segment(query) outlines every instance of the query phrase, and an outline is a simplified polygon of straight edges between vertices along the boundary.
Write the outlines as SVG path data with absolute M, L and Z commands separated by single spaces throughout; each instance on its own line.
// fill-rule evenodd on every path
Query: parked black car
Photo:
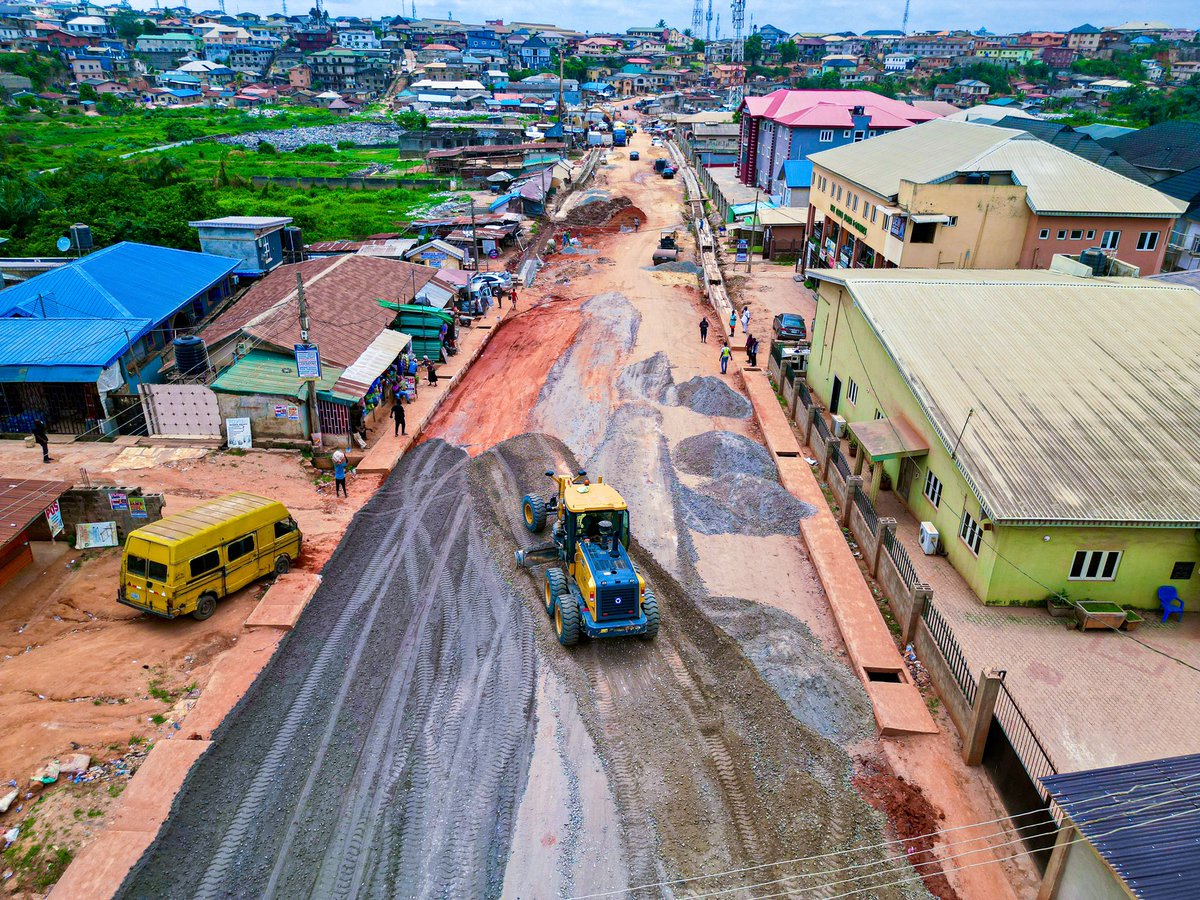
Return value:
M 772 327 L 773 337 L 778 340 L 803 340 L 807 338 L 807 331 L 804 319 L 799 314 L 785 314 L 775 316 Z

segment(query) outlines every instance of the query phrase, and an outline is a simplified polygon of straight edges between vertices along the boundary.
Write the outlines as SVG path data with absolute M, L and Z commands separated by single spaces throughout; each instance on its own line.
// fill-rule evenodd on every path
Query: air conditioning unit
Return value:
M 919 541 L 922 551 L 927 555 L 934 555 L 937 553 L 939 538 L 939 532 L 931 522 L 923 521 L 919 527 Z
M 836 415 L 831 415 L 833 435 L 838 438 L 843 437 L 846 431 L 846 421 L 842 416 Z

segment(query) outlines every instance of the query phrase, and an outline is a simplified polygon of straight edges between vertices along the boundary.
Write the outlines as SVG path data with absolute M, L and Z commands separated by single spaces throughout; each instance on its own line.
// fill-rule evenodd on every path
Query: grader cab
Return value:
M 545 544 L 515 552 L 518 564 L 528 567 L 549 564 L 545 572 L 544 607 L 554 621 L 558 641 L 567 647 L 577 643 L 581 635 L 598 638 L 634 635 L 650 641 L 658 634 L 659 612 L 656 598 L 630 560 L 628 553 L 630 530 L 628 507 L 620 494 L 600 477 L 594 485 L 583 470 L 573 476 L 545 473 L 556 482 L 557 492 L 547 498 L 532 494 L 522 498 L 522 516 L 529 532 L 541 533 L 550 521 L 552 539 Z

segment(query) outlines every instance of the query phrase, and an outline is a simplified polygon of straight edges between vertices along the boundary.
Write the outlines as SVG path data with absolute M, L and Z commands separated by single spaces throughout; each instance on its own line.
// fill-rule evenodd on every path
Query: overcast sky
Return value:
M 1041 0 L 992 0 L 977 5 L 945 0 L 912 0 L 909 31 L 943 28 L 977 29 L 983 27 L 998 33 L 1032 29 L 1063 30 L 1088 22 L 1099 27 L 1118 24 L 1134 18 L 1191 27 L 1200 24 L 1200 8 L 1194 0 L 1149 0 L 1142 2 L 1064 0 L 1053 5 Z M 542 0 L 508 0 L 487 4 L 454 0 L 416 0 L 417 16 L 445 17 L 449 14 L 460 21 L 479 23 L 488 18 L 522 21 L 548 22 L 585 31 L 622 31 L 628 27 L 653 25 L 660 17 L 679 29 L 690 27 L 692 6 L 687 0 L 666 0 L 653 4 L 631 0 L 575 0 L 569 3 L 547 3 Z M 747 34 L 752 17 L 756 25 L 771 24 L 788 31 L 860 31 L 876 28 L 899 28 L 903 17 L 903 0 L 824 0 L 816 5 L 746 0 Z M 331 15 L 389 16 L 409 13 L 412 0 L 329 0 L 325 4 Z M 266 13 L 280 11 L 279 0 L 226 0 L 226 11 Z M 722 36 L 731 35 L 730 8 L 727 0 L 713 0 L 714 20 L 720 14 Z M 313 0 L 290 0 L 289 11 L 292 15 L 308 10 Z M 206 9 L 205 0 L 190 0 L 192 10 Z

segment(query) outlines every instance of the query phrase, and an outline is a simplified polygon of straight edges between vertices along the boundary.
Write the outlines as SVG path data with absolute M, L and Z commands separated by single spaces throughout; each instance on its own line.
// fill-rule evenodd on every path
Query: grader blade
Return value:
M 523 567 L 530 568 L 537 565 L 555 562 L 559 560 L 559 548 L 553 541 L 545 544 L 523 549 L 518 549 L 514 553 L 517 564 Z

